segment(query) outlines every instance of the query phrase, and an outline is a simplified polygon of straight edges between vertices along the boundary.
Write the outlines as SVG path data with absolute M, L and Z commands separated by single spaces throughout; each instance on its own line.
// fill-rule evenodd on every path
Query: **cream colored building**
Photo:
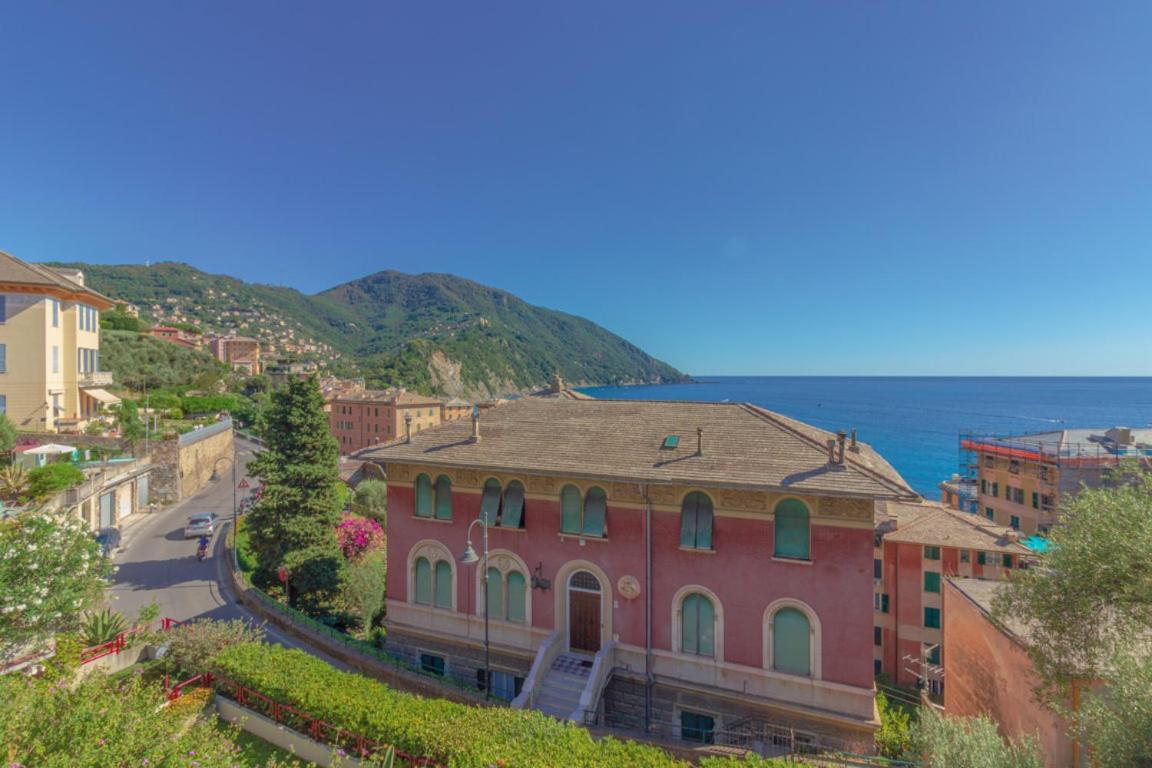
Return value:
M 112 374 L 99 371 L 99 312 L 114 307 L 110 299 L 85 287 L 83 274 L 76 270 L 57 270 L 21 261 L 0 250 L 0 408 L 19 430 L 64 432 L 80 430 L 106 406 L 118 403 L 120 399 L 100 388 L 112 384 Z

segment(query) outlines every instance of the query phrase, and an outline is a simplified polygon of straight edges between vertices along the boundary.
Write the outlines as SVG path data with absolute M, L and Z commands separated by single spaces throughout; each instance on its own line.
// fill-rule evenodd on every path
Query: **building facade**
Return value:
M 253 375 L 259 375 L 262 371 L 260 342 L 253 338 L 231 334 L 212 338 L 209 342 L 209 350 L 219 360 L 227 364 L 234 371 L 238 371 Z
M 962 440 L 962 448 L 972 456 L 972 466 L 979 513 L 997 524 L 1014 528 L 1030 535 L 1046 533 L 1056 521 L 1058 506 L 1063 495 L 1075 493 L 1081 487 L 1098 487 L 1106 481 L 1108 472 L 1127 459 L 1137 461 L 1148 467 L 1152 453 L 1152 430 L 1115 427 L 1108 429 L 1073 429 L 1017 436 L 969 437 Z
M 195 334 L 191 334 L 177 327 L 158 325 L 149 329 L 148 333 L 153 337 L 190 349 L 201 349 L 202 345 L 202 340 L 200 336 Z
M 1031 551 L 1020 543 L 1018 531 L 995 525 L 981 517 L 933 503 L 887 503 L 877 517 L 874 558 L 874 672 L 887 675 L 900 686 L 924 685 L 933 697 L 943 695 L 947 659 L 942 647 L 942 629 L 944 618 L 943 583 L 952 576 L 1001 582 L 1026 563 Z
M 111 374 L 99 370 L 99 312 L 113 307 L 110 299 L 85 287 L 82 273 L 75 270 L 56 271 L 40 265 L 26 263 L 0 251 L 0 408 L 20 430 L 57 432 L 80 430 L 107 406 L 119 403 L 119 399 L 100 388 L 113 383 Z
M 868 749 L 876 722 L 869 601 L 874 509 L 878 499 L 914 498 L 906 483 L 871 449 L 755 407 L 739 404 L 675 403 L 526 398 L 361 455 L 385 468 L 389 491 L 388 650 L 429 671 L 475 681 L 503 698 L 559 716 L 693 741 L 742 744 L 766 753 L 807 743 Z M 482 552 L 482 528 L 487 521 L 488 564 L 461 562 L 461 551 Z M 490 664 L 485 665 L 485 614 L 488 619 Z
M 453 421 L 471 416 L 473 405 L 459 398 L 453 398 L 443 402 L 441 409 L 441 422 Z
M 400 390 L 373 391 L 367 390 L 352 394 L 337 394 L 328 401 L 330 431 L 339 444 L 341 454 L 347 455 L 369 447 L 386 444 L 404 438 L 408 433 L 416 434 L 441 424 L 443 404 L 441 400 Z

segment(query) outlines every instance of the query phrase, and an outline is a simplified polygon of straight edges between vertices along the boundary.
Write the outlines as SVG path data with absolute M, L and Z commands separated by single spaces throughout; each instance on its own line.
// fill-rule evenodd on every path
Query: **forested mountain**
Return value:
M 435 274 L 410 275 L 393 271 L 380 272 L 313 295 L 282 287 L 246 283 L 231 277 L 211 275 L 181 263 L 167 262 L 149 266 L 66 264 L 84 271 L 89 286 L 118 300 L 136 304 L 147 322 L 190 322 L 208 332 L 234 330 L 272 344 L 276 354 L 317 361 L 337 372 L 365 375 L 370 386 L 400 385 L 423 392 L 478 397 L 502 394 L 544 386 L 557 371 L 567 382 L 593 384 L 672 381 L 684 378 L 681 373 L 589 320 L 528 304 L 512 294 L 451 275 Z

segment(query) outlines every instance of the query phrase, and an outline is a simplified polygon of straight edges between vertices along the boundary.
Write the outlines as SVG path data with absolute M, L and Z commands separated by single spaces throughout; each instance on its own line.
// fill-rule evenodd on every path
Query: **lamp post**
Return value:
M 488 523 L 482 510 L 481 516 L 470 524 L 466 532 L 467 540 L 465 551 L 459 556 L 459 562 L 463 564 L 473 564 L 482 560 L 482 567 L 483 571 L 481 575 L 482 597 L 484 604 L 484 656 L 485 678 L 485 699 L 489 700 L 492 686 L 490 659 L 488 579 L 488 560 L 489 556 L 488 535 Z M 482 558 L 478 556 L 472 544 L 471 535 L 473 527 L 478 524 L 482 526 Z

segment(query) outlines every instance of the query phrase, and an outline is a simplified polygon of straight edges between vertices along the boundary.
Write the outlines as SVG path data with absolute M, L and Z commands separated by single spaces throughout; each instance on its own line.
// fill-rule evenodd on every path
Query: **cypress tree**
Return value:
M 343 562 L 335 531 L 341 516 L 339 488 L 338 447 L 330 432 L 322 394 L 315 376 L 304 380 L 290 380 L 287 386 L 273 393 L 271 405 L 266 414 L 265 447 L 249 465 L 249 471 L 263 480 L 264 488 L 260 499 L 248 516 L 246 524 L 258 563 L 256 578 L 266 584 L 275 581 L 277 569 L 282 566 L 288 569 L 289 602 L 311 612 L 323 612 L 340 586 Z

